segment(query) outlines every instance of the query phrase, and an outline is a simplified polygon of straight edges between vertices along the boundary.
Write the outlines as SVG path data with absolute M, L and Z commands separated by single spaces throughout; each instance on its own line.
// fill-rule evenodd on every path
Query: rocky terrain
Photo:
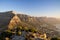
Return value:
M 12 37 L 12 39 L 11 40 L 15 40 L 14 38 L 16 38 L 17 37 L 18 39 L 21 39 L 22 34 L 23 34 L 24 37 L 23 38 L 25 38 L 26 34 L 25 33 L 27 33 L 29 36 L 31 32 L 33 35 L 34 33 L 37 34 L 38 33 L 40 35 L 39 37 L 36 37 L 42 39 L 40 38 L 42 34 L 45 38 L 49 37 L 48 38 L 51 38 L 51 37 L 60 37 L 60 33 L 58 31 L 56 31 L 57 29 L 56 26 L 52 25 L 52 24 L 60 23 L 60 21 L 57 19 L 56 18 L 47 18 L 47 17 L 33 17 L 34 16 L 24 15 L 24 14 L 19 14 L 13 11 L 3 12 L 0 13 L 0 30 L 1 32 L 0 32 L 2 36 L 2 32 L 4 32 L 5 33 L 6 29 L 9 32 L 8 34 L 11 33 L 15 34 L 9 37 Z M 22 33 L 21 36 L 18 36 L 16 35 L 16 32 L 19 32 L 20 33 L 21 32 Z M 45 37 L 45 35 L 44 34 L 46 34 L 47 37 Z M 35 35 L 33 39 L 35 40 Z M 7 36 L 3 36 L 3 38 Z M 22 40 L 25 40 L 25 39 L 22 39 Z M 17 29 L 17 28 L 19 28 Z M 20 29 L 18 30 L 18 29 Z M 32 29 L 34 29 L 32 30 Z M 23 30 L 21 31 L 21 30 Z M 24 35 L 25 34 L 25 36 Z M 26 32 L 27 31 L 27 32 Z M 23 33 L 24 33 L 24 34 Z M 5 35 L 5 34 L 4 34 Z M 41 34 L 41 35 L 40 35 Z M 8 35 L 9 36 L 9 35 Z M 12 36 L 13 36 L 13 37 Z M 28 37 L 28 36 L 27 36 Z M 17 39 L 16 39 L 17 40 Z

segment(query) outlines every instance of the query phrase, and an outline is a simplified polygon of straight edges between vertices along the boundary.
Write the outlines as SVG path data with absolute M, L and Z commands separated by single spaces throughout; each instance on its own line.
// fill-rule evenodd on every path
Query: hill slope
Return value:
M 56 31 L 57 29 L 56 27 L 46 21 L 44 21 L 50 18 L 48 18 L 46 19 L 46 18 L 43 18 L 43 17 L 41 18 L 41 17 L 31 17 L 32 16 L 24 15 L 24 14 L 16 14 L 13 11 L 4 12 L 0 13 L 0 30 L 6 29 L 9 28 L 9 29 L 11 28 L 11 29 L 14 29 L 15 27 L 17 27 L 17 26 L 28 27 L 28 28 L 34 28 L 40 32 L 42 33 L 46 33 L 48 36 L 51 36 L 51 37 L 59 35 L 59 33 Z M 50 20 L 48 20 L 50 22 Z M 11 21 L 13 21 L 11 22 Z M 13 26 L 11 27 L 11 26 Z M 45 19 L 45 20 L 44 19 Z M 52 22 L 51 22 L 52 23 Z

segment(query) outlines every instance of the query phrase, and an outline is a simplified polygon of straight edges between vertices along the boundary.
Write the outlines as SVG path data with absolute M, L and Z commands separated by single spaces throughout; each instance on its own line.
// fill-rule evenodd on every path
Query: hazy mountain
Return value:
M 54 24 L 60 24 L 60 19 L 51 17 L 39 17 L 40 20 L 42 20 L 47 23 Z

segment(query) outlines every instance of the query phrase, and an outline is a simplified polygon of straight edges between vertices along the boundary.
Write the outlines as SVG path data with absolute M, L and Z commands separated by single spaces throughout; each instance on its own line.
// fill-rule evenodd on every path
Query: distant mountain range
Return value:
M 32 28 L 32 27 L 35 28 L 37 29 L 35 30 L 42 31 L 40 32 L 45 33 L 50 36 L 55 35 L 59 35 L 59 32 L 55 30 L 57 30 L 56 26 L 52 25 L 55 24 L 59 24 L 60 22 L 60 20 L 56 19 L 57 18 L 44 17 L 35 17 L 23 14 L 19 14 L 13 11 L 8 11 L 6 12 L 0 12 L 0 31 L 3 31 L 9 28 L 10 29 L 16 28 L 15 27 L 16 25 L 20 25 L 20 26 Z M 16 13 L 16 14 L 15 15 L 15 13 Z

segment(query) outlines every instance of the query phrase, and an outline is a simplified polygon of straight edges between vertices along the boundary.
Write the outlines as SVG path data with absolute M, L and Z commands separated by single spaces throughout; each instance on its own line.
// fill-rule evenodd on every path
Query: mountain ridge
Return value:
M 0 29 L 3 30 L 2 28 L 4 28 L 4 30 L 8 28 L 8 26 L 11 20 L 14 18 L 14 16 L 17 16 L 20 19 L 16 20 L 16 17 L 15 20 L 12 21 L 15 21 L 16 20 L 17 21 L 20 20 L 21 22 L 17 22 L 17 24 L 20 24 L 16 26 L 29 27 L 29 28 L 36 28 L 36 30 L 41 31 L 42 33 L 48 33 L 48 34 L 51 34 L 49 36 L 52 36 L 53 34 L 52 34 L 53 31 L 54 35 L 57 35 L 58 32 L 56 31 L 58 29 L 50 23 L 49 23 L 47 21 L 45 21 L 47 18 L 42 18 L 42 17 L 33 17 L 28 15 L 24 15 L 24 14 L 18 14 L 16 12 L 13 11 L 4 12 L 4 13 L 2 12 L 2 13 L 0 13 L 1 16 L 0 16 L 0 19 L 2 19 L 2 20 L 0 20 L 1 23 L 0 23 L 1 25 L 0 25 Z M 11 25 L 15 25 L 14 23 L 10 25 L 11 26 Z M 14 26 L 11 27 L 16 28 Z M 56 20 L 54 19 L 54 20 Z M 1 28 L 1 27 L 3 27 Z M 49 20 L 48 20 L 49 21 Z M 51 21 L 50 21 L 51 22 Z M 53 22 L 53 21 L 52 21 Z M 15 22 L 16 23 L 16 22 Z M 1 24 L 2 23 L 2 24 Z

